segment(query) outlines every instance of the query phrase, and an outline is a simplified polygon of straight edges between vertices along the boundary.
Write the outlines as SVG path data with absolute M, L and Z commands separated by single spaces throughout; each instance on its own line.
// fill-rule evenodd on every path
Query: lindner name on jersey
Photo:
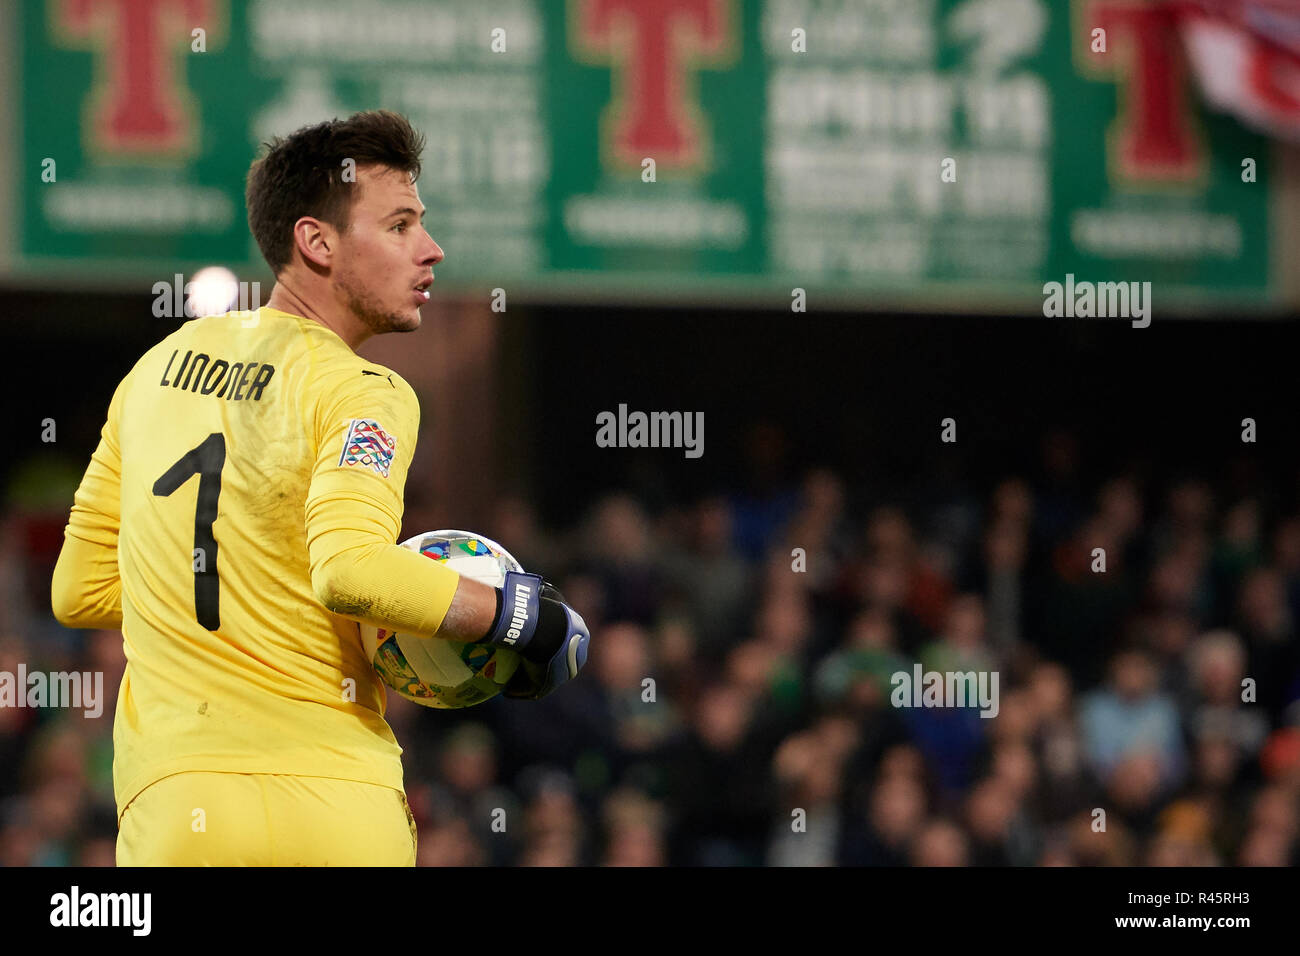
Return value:
M 213 359 L 205 353 L 194 354 L 192 350 L 186 352 L 173 373 L 180 350 L 174 350 L 162 375 L 159 386 L 177 388 L 204 395 L 216 393 L 216 397 L 231 400 L 261 400 L 266 385 L 270 382 L 275 370 L 273 366 L 254 362 L 231 362 L 221 358 Z

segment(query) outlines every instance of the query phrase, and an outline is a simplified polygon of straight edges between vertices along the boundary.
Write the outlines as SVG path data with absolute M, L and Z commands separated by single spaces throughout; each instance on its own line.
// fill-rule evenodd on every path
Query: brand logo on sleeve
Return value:
M 396 446 L 396 439 L 384 431 L 377 421 L 364 419 L 353 419 L 350 424 L 344 442 L 343 449 L 339 462 L 339 466 L 357 465 L 371 469 L 385 478 L 388 478 Z

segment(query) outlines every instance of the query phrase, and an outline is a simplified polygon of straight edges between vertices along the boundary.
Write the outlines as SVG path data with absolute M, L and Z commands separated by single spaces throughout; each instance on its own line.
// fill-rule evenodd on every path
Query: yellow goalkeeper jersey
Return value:
M 335 332 L 309 319 L 266 307 L 188 321 L 144 355 L 116 388 L 96 451 L 76 494 L 51 588 L 55 617 L 70 627 L 121 627 L 127 662 L 114 717 L 114 782 L 118 816 L 139 792 L 161 777 L 188 770 L 309 775 L 355 780 L 403 789 L 401 750 L 384 717 L 386 694 L 362 648 L 357 620 L 411 633 L 434 634 L 454 596 L 459 574 L 395 544 L 401 525 L 404 486 L 417 435 L 420 409 L 413 389 L 399 375 L 359 357 Z

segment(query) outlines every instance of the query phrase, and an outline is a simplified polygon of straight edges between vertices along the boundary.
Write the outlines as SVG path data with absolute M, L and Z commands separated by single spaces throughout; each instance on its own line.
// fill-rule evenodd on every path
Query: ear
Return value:
M 297 249 L 307 263 L 322 268 L 332 267 L 334 255 L 337 251 L 338 233 L 330 224 L 309 216 L 303 216 L 294 224 L 294 242 Z

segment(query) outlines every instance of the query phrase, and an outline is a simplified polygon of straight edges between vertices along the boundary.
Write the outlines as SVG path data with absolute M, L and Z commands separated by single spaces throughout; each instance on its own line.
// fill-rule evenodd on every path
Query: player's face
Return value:
M 358 167 L 357 172 L 358 195 L 353 205 L 348 230 L 341 234 L 335 281 L 352 313 L 373 334 L 412 331 L 420 327 L 420 308 L 428 299 L 428 288 L 432 281 L 432 266 L 441 261 L 445 254 L 420 223 L 424 211 L 416 187 L 405 173 L 384 167 Z

